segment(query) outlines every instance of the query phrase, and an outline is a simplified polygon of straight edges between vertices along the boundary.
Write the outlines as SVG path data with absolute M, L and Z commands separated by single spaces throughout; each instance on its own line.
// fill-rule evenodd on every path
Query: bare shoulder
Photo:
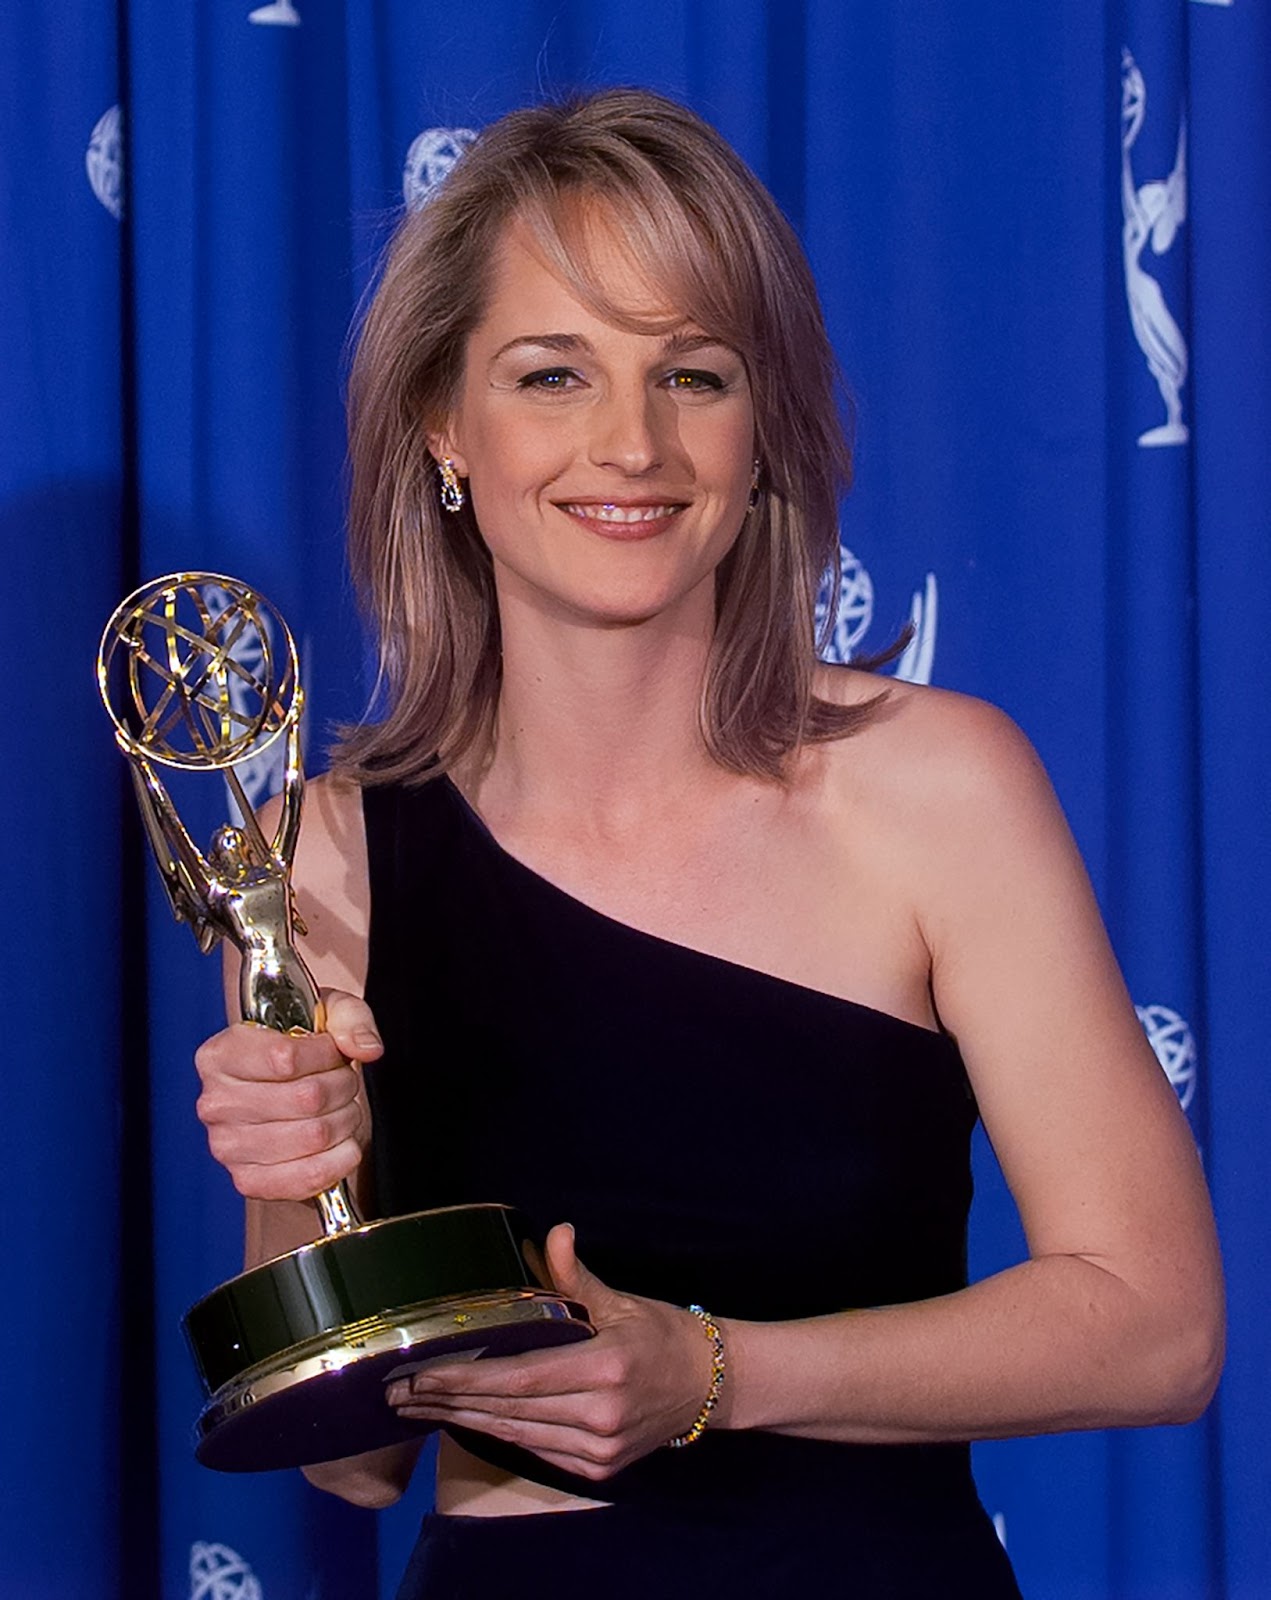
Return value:
M 853 682 L 836 673 L 826 681 L 825 692 L 845 703 L 859 703 L 884 690 L 886 695 L 860 733 L 826 745 L 821 786 L 838 827 L 846 834 L 866 827 L 870 847 L 884 863 L 895 891 L 911 909 L 930 961 L 933 989 L 943 1001 L 945 1021 L 952 1025 L 951 977 L 978 960 L 1004 971 L 998 936 L 1013 927 L 1019 938 L 1044 906 L 1050 931 L 1063 929 L 1089 951 L 1107 946 L 1085 869 L 1048 776 L 1029 740 L 1005 712 L 971 696 L 853 673 Z
M 365 983 L 370 906 L 366 845 L 360 787 L 328 773 L 306 784 L 304 811 L 293 871 L 297 908 L 308 930 L 301 943 L 305 957 L 321 986 L 345 988 L 360 995 Z M 279 802 L 274 800 L 261 810 L 261 823 L 268 835 L 276 824 Z
M 877 696 L 883 697 L 862 732 L 824 747 L 834 788 L 856 789 L 861 784 L 901 822 L 907 821 L 945 840 L 965 827 L 981 834 L 989 818 L 1013 814 L 1021 824 L 1031 815 L 1036 823 L 1052 825 L 1058 812 L 1051 785 L 1030 741 L 1006 713 L 984 701 L 960 693 L 907 683 L 847 668 L 825 666 L 818 674 L 817 692 L 837 704 L 863 704 Z
M 958 1037 L 992 1131 L 993 1096 L 985 1087 L 1000 1073 L 1039 1056 L 1033 1030 L 1052 1006 L 1055 1038 L 1084 1036 L 1087 1061 L 1102 1059 L 1111 1040 L 1123 1056 L 1143 1057 L 1143 1040 L 1124 990 L 1083 863 L 1044 768 L 1024 733 L 1000 710 L 967 695 L 891 682 L 886 697 L 862 732 L 828 747 L 829 791 L 879 821 L 876 826 L 896 879 L 908 896 L 929 955 L 932 989 L 942 1021 Z M 861 693 L 854 684 L 839 691 Z

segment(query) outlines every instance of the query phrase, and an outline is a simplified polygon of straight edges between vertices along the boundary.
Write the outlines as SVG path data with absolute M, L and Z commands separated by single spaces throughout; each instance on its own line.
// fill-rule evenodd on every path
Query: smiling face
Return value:
M 492 267 L 490 292 L 483 317 L 468 339 L 461 391 L 446 427 L 428 441 L 436 456 L 450 456 L 467 485 L 476 519 L 492 556 L 499 595 L 551 613 L 611 626 L 641 622 L 689 603 L 710 615 L 714 570 L 734 541 L 745 517 L 753 472 L 754 414 L 746 367 L 740 355 L 679 315 L 626 251 L 614 223 L 601 212 L 587 220 L 587 244 L 592 268 L 612 299 L 652 333 L 619 326 L 598 316 L 549 268 L 526 229 L 514 223 L 505 234 Z

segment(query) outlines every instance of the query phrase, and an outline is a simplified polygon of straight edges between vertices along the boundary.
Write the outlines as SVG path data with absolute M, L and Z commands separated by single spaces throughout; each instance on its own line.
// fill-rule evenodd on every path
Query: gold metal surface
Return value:
M 526 1290 L 404 1308 L 366 1319 L 303 1345 L 296 1345 L 269 1362 L 261 1363 L 220 1388 L 210 1399 L 199 1420 L 199 1431 L 205 1434 L 226 1419 L 325 1373 L 392 1352 L 400 1353 L 403 1362 L 391 1372 L 394 1378 L 410 1374 L 420 1362 L 411 1360 L 412 1352 L 452 1333 L 478 1331 L 538 1320 L 557 1320 L 559 1297 Z
M 204 953 L 225 937 L 241 952 L 239 1003 L 242 1018 L 282 1032 L 320 1032 L 325 1022 L 316 984 L 295 947 L 294 934 L 305 931 L 295 911 L 290 875 L 301 819 L 304 785 L 300 738 L 304 700 L 294 641 L 282 617 L 258 591 L 221 573 L 182 572 L 155 579 L 121 602 L 105 628 L 97 658 L 97 687 L 129 764 L 145 830 L 175 916 L 190 925 Z M 206 855 L 194 844 L 153 764 L 224 774 L 241 813 L 242 825 L 227 823 L 215 830 Z M 287 739 L 281 814 L 272 840 L 267 840 L 234 768 L 265 750 L 281 735 Z M 350 1229 L 360 1220 L 344 1182 L 314 1198 L 326 1237 Z
M 262 751 L 297 718 L 298 664 L 294 641 L 280 613 L 259 592 L 232 577 L 212 572 L 180 572 L 153 580 L 123 600 L 106 625 L 98 654 L 98 686 L 122 748 L 163 764 L 200 770 L 229 768 Z

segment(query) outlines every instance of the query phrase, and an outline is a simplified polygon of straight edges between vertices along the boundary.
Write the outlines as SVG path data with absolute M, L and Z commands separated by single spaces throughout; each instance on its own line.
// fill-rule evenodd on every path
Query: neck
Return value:
M 493 746 L 474 784 L 482 806 L 496 812 L 531 806 L 535 815 L 567 823 L 572 817 L 608 831 L 633 826 L 718 773 L 699 732 L 699 703 L 714 622 L 713 582 L 706 580 L 673 611 L 640 623 L 602 626 L 591 620 L 561 619 L 513 596 L 502 596 L 503 678 Z

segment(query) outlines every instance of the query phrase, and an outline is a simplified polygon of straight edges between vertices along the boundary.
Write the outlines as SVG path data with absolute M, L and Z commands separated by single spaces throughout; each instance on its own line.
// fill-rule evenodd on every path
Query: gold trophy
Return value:
M 385 1385 L 435 1358 L 507 1355 L 591 1337 L 586 1309 L 556 1293 L 528 1224 L 512 1207 L 496 1204 L 452 1206 L 364 1224 L 343 1182 L 314 1198 L 323 1236 L 222 1284 L 189 1310 L 183 1324 L 207 1397 L 196 1426 L 196 1456 L 207 1466 L 228 1471 L 268 1470 L 333 1459 L 418 1437 L 427 1427 L 399 1419 L 384 1397 Z M 189 923 L 204 953 L 227 937 L 243 954 L 238 998 L 243 1019 L 288 1033 L 323 1030 L 323 1002 L 293 940 L 306 930 L 296 912 L 290 877 L 303 800 L 300 732 L 303 700 L 294 641 L 281 616 L 257 591 L 223 574 L 196 572 L 161 576 L 120 604 L 104 630 L 97 663 L 99 690 L 130 768 L 149 842 L 176 917 Z M 223 774 L 242 821 L 217 828 L 206 856 L 193 844 L 154 765 Z M 237 769 L 260 758 L 280 738 L 285 740 L 281 815 L 272 839 L 266 840 Z

